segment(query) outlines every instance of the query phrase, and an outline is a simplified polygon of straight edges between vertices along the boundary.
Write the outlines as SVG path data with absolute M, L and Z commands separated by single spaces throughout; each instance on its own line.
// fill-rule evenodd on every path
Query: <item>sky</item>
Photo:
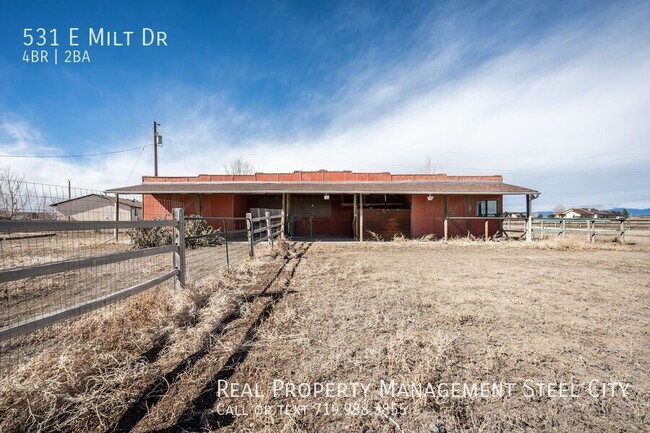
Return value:
M 650 2 L 618 1 L 495 1 L 239 2 L 213 1 L 0 1 L 0 167 L 8 166 L 29 181 L 63 185 L 70 179 L 75 186 L 100 190 L 139 183 L 142 175 L 153 175 L 152 121 L 158 121 L 165 145 L 159 149 L 159 175 L 192 175 L 224 172 L 224 165 L 237 156 L 248 160 L 261 172 L 323 169 L 419 173 L 429 157 L 436 172 L 452 175 L 501 174 L 506 182 L 542 191 L 533 208 L 546 211 L 558 206 L 650 208 Z M 89 31 L 117 32 L 117 39 L 103 39 L 125 43 L 125 32 L 133 32 L 129 46 L 89 46 Z M 166 33 L 165 44 L 142 46 L 143 28 Z M 91 62 L 64 63 L 67 49 L 86 53 Z M 48 62 L 30 62 L 32 50 L 48 52 Z M 524 198 L 507 198 L 506 209 L 521 210 Z M 45 46 L 36 46 L 37 28 L 45 29 Z M 78 46 L 70 46 L 70 28 L 76 29 Z M 26 32 L 36 38 L 29 47 Z M 55 28 L 58 46 L 52 46 Z

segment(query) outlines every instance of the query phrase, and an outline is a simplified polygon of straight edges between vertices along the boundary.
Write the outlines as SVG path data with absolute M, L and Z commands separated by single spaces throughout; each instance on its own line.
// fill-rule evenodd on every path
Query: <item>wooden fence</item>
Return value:
M 527 240 L 531 240 L 536 234 L 540 237 L 547 235 L 556 235 L 563 238 L 568 234 L 580 234 L 585 235 L 590 242 L 594 242 L 596 236 L 615 236 L 621 243 L 625 243 L 625 236 L 626 230 L 630 230 L 629 225 L 629 220 L 625 220 L 593 218 L 505 218 L 503 221 L 503 230 L 506 235 L 514 233 L 520 233 L 522 237 L 525 236 Z
M 229 240 L 248 242 L 248 256 L 253 256 L 255 245 L 266 240 L 272 248 L 276 238 L 284 235 L 284 213 L 277 210 L 266 212 L 264 216 L 253 218 L 250 213 L 244 218 L 222 218 L 184 217 L 183 209 L 174 208 L 172 220 L 136 221 L 66 221 L 10 220 L 0 221 L 0 233 L 5 233 L 3 242 L 16 238 L 16 233 L 27 239 L 31 234 L 48 233 L 94 232 L 100 230 L 147 229 L 170 228 L 172 232 L 171 244 L 99 255 L 92 254 L 58 261 L 54 260 L 43 263 L 23 265 L 8 261 L 0 269 L 0 289 L 4 289 L 8 301 L 11 290 L 10 283 L 58 274 L 73 274 L 83 270 L 97 272 L 96 278 L 92 284 L 102 285 L 101 266 L 122 263 L 125 271 L 134 263 L 127 261 L 171 253 L 169 268 L 145 281 L 130 287 L 118 287 L 108 292 L 93 291 L 93 287 L 85 287 L 83 297 L 63 299 L 53 310 L 39 315 L 24 316 L 19 320 L 10 320 L 0 326 L 0 342 L 104 307 L 174 279 L 180 283 L 181 287 L 185 287 L 187 271 L 186 245 L 214 235 L 225 241 L 226 264 L 229 264 Z M 220 231 L 185 237 L 185 220 L 189 221 L 196 220 L 205 220 L 211 225 L 220 224 Z M 228 224 L 232 225 L 233 220 L 243 220 L 246 229 L 228 230 Z M 2 305 L 2 309 L 9 315 L 9 305 Z M 51 291 L 55 287 L 43 287 Z M 237 240 L 239 233 L 243 238 Z M 76 248 L 71 244 L 69 250 Z M 117 243 L 117 236 L 112 239 Z

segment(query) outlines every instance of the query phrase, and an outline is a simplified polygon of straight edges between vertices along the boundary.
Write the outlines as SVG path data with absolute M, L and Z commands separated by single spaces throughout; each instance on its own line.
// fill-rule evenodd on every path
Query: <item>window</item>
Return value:
M 476 202 L 477 217 L 484 217 L 497 216 L 498 210 L 498 200 L 480 200 Z

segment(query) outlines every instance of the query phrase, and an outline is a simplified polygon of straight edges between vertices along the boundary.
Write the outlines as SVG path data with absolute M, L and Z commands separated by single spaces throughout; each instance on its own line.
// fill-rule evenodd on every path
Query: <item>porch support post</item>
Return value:
M 290 193 L 286 193 L 286 200 L 285 221 L 285 232 L 287 237 L 291 236 L 293 234 L 290 230 L 291 223 L 290 223 L 291 201 L 291 195 Z
M 447 241 L 448 239 L 448 195 L 445 195 L 444 198 L 444 240 Z
M 286 226 L 286 215 L 287 211 L 286 206 L 287 196 L 286 198 L 287 193 L 282 193 L 282 218 L 281 222 L 282 226 L 281 228 L 283 237 L 286 229 L 285 224 Z
M 357 199 L 357 193 L 353 194 L 353 235 L 355 240 L 358 240 L 358 218 Z
M 498 202 L 498 210 L 497 208 L 499 218 L 498 223 L 498 234 L 499 238 L 504 236 L 503 215 L 503 196 L 501 196 L 501 198 Z
M 527 222 L 526 241 L 532 241 L 532 217 L 531 208 L 532 202 L 531 195 L 527 194 L 526 197 L 526 208 Z
M 359 194 L 360 211 L 359 226 L 359 242 L 363 242 L 364 238 L 363 217 L 363 194 Z

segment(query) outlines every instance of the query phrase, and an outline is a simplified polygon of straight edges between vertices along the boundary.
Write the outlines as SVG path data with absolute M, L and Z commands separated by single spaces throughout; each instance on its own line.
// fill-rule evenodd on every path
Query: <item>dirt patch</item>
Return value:
M 203 352 L 208 353 L 220 335 L 214 332 L 234 310 L 245 312 L 248 297 L 255 294 L 277 276 L 277 270 L 285 261 L 282 250 L 276 249 L 238 267 L 226 274 L 220 270 L 184 289 L 167 286 L 149 291 L 103 310 L 29 334 L 33 346 L 43 341 L 56 341 L 54 345 L 44 348 L 0 380 L 0 431 L 101 431 L 114 428 L 123 416 L 139 401 L 144 401 L 148 390 L 158 391 L 159 379 Z M 131 410 L 131 417 L 141 416 L 137 410 Z
M 457 242 L 317 243 L 309 247 L 283 244 L 226 277 L 217 275 L 185 291 L 155 290 L 121 304 L 119 310 L 51 328 L 61 345 L 37 356 L 0 385 L 0 431 L 169 431 L 298 432 L 380 431 L 475 432 L 530 431 L 645 431 L 650 410 L 650 278 L 650 244 L 640 242 L 633 245 L 550 240 L 535 242 Z M 452 394 L 454 384 L 479 384 L 469 396 Z M 513 383 L 513 393 L 501 395 L 493 387 Z M 602 383 L 626 385 L 603 396 Z M 594 379 L 598 396 L 588 395 L 586 386 Z M 572 387 L 576 396 L 567 395 L 561 384 Z M 333 394 L 323 393 L 328 384 L 335 384 Z
M 204 428 L 214 428 L 210 421 L 221 412 L 239 412 L 225 431 L 506 431 L 644 431 L 650 411 L 650 349 L 649 252 L 646 246 L 623 246 L 611 243 L 573 244 L 563 241 L 489 243 L 461 241 L 444 243 L 417 243 L 315 244 L 292 280 L 291 292 L 262 326 L 254 349 L 228 382 L 260 387 L 262 396 L 224 396 L 204 415 Z M 514 384 L 511 395 L 450 397 L 453 384 Z M 348 391 L 356 381 L 370 386 L 368 396 L 313 397 L 317 384 L 348 384 Z M 284 387 L 277 396 L 272 392 L 275 379 L 291 385 L 308 384 L 307 397 L 295 396 Z M 601 383 L 623 383 L 627 386 L 625 398 L 617 387 L 612 395 L 592 397 L 587 386 L 593 379 L 593 391 L 602 394 Z M 380 396 L 381 383 L 405 385 L 407 392 Z M 429 384 L 446 386 L 428 395 L 419 395 L 412 389 Z M 255 407 L 272 407 L 272 414 L 254 415 Z M 564 386 L 578 396 L 561 396 Z M 216 382 L 210 391 L 217 392 Z

